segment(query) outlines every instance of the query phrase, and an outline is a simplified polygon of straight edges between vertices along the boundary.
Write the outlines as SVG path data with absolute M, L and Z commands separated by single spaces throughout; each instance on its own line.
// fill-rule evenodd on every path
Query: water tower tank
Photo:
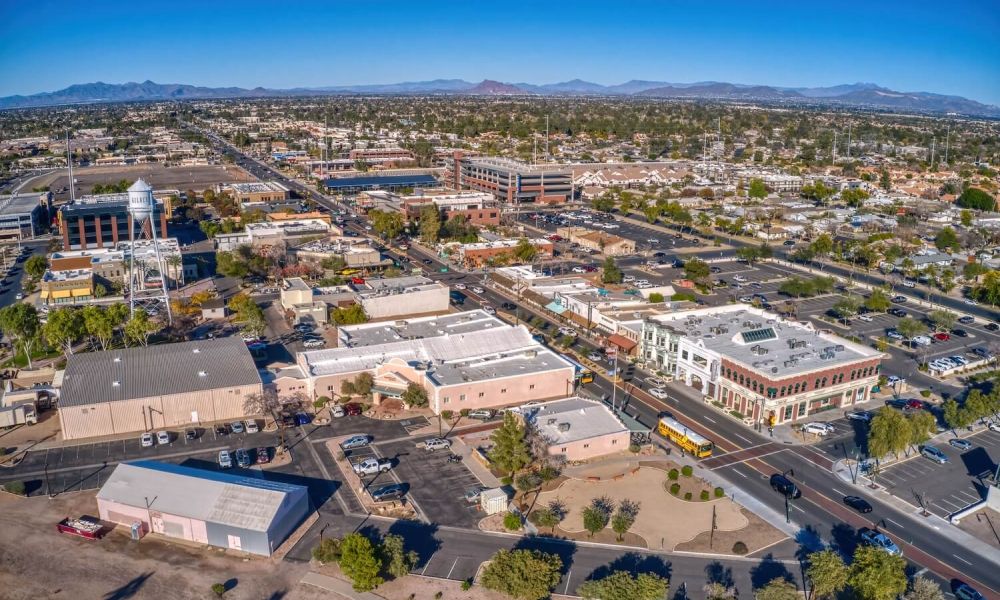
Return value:
M 145 181 L 139 179 L 133 184 L 128 189 L 129 211 L 135 222 L 143 222 L 152 215 L 155 205 L 152 189 Z

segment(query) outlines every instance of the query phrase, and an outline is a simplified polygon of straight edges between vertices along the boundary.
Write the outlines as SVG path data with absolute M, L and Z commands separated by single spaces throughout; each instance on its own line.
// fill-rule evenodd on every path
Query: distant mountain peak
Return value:
M 523 94 L 527 92 L 516 86 L 489 79 L 484 80 L 472 88 L 465 91 L 464 93 L 476 95 L 502 95 Z

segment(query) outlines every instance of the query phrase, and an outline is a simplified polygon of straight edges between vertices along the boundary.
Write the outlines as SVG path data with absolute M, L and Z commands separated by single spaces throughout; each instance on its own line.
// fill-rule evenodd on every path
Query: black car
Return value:
M 185 438 L 190 441 L 197 439 L 198 433 L 196 429 L 190 428 L 185 430 Z
M 985 325 L 985 329 L 986 329 L 990 331 L 996 331 L 1000 330 L 1000 326 L 996 323 L 987 323 L 989 324 Z
M 854 509 L 861 513 L 868 513 L 872 512 L 872 506 L 867 501 L 860 497 L 856 496 L 845 496 L 843 499 L 844 503 Z
M 422 260 L 423 264 L 429 265 L 432 264 L 433 261 L 430 259 L 424 259 Z
M 228 435 L 230 432 L 228 424 L 217 424 L 214 429 L 216 435 Z
M 666 253 L 662 252 L 663 251 L 658 251 L 653 254 L 654 257 L 658 257 L 657 258 L 666 256 Z
M 377 502 L 381 502 L 401 499 L 405 494 L 405 488 L 400 484 L 390 484 L 378 488 L 371 492 L 372 499 Z
M 953 329 L 950 333 L 951 333 L 951 335 L 964 338 L 969 336 L 968 332 L 963 329 Z
M 969 325 L 974 324 L 975 321 L 973 317 L 969 316 L 964 316 L 960 318 L 959 317 L 958 322 L 965 325 Z
M 908 405 L 907 399 L 890 399 L 885 401 L 885 405 L 894 408 L 901 409 L 905 409 Z
M 514 310 L 516 309 L 516 305 L 510 302 L 505 302 L 501 304 L 501 308 L 505 310 Z
M 776 473 L 770 477 L 770 484 L 773 489 L 781 493 L 789 499 L 797 499 L 801 497 L 801 492 L 793 482 L 784 475 Z
M 907 316 L 906 312 L 900 309 L 896 308 L 890 308 L 887 313 L 894 316 L 902 318 Z

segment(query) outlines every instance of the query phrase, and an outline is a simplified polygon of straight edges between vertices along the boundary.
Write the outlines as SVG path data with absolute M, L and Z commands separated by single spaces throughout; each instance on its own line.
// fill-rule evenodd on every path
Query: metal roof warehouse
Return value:
M 325 183 L 328 190 L 335 192 L 349 193 L 370 190 L 388 190 L 392 191 L 404 188 L 423 188 L 440 186 L 440 182 L 431 175 L 398 175 L 396 176 L 371 176 L 328 179 Z

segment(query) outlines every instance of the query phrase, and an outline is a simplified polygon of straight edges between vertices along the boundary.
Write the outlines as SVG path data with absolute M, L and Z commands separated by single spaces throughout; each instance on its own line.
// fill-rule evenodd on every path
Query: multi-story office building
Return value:
M 69 204 L 63 205 L 59 211 L 59 226 L 62 236 L 64 249 L 112 248 L 121 241 L 128 241 L 132 220 L 128 210 L 128 193 L 123 193 L 104 194 L 84 196 Z M 171 208 L 168 199 L 154 193 L 156 200 L 154 214 L 156 221 L 156 234 L 158 238 L 167 237 L 167 221 Z
M 453 157 L 452 172 L 452 184 L 455 189 L 470 189 L 491 193 L 497 200 L 510 205 L 526 203 L 547 204 L 558 204 L 571 200 L 573 193 L 573 179 L 571 169 L 562 165 L 533 165 L 506 158 L 466 157 L 457 152 Z
M 883 354 L 865 346 L 814 329 L 810 324 L 783 320 L 776 315 L 744 305 L 729 305 L 667 314 L 647 319 L 643 324 L 639 355 L 647 365 L 673 376 L 701 392 L 708 398 L 744 415 L 747 421 L 756 424 L 773 424 L 802 419 L 817 412 L 843 408 L 868 401 L 873 387 L 877 384 Z
M 28 193 L 0 196 L 0 239 L 27 239 L 40 235 L 50 213 L 51 201 L 51 192 Z

